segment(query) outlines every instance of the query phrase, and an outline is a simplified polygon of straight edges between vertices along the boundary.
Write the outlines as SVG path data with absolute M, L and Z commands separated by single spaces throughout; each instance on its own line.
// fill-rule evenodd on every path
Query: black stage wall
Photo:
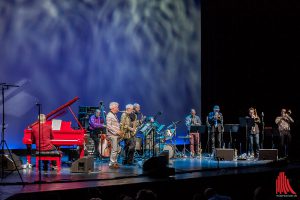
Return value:
M 300 5 L 300 1 L 248 0 L 203 0 L 201 5 L 202 11 L 201 21 L 202 25 L 202 108 L 202 120 L 206 117 L 207 113 L 211 110 L 214 104 L 219 104 L 224 115 L 224 123 L 239 123 L 239 117 L 247 115 L 249 107 L 253 106 L 256 107 L 259 115 L 264 112 L 265 126 L 275 127 L 274 121 L 276 116 L 280 114 L 280 108 L 285 107 L 291 109 L 294 119 L 299 119 L 299 108 L 297 104 L 300 101 L 298 85 L 299 80 L 297 71 L 300 64 L 299 54 L 300 16 L 299 9 Z M 298 121 L 293 128 L 294 142 L 299 140 L 297 134 Z

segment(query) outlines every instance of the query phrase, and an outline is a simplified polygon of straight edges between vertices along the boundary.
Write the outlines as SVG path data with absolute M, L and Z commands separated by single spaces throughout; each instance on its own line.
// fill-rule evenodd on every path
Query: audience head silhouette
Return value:
M 152 191 L 147 189 L 141 189 L 143 190 L 139 190 L 137 193 L 136 200 L 156 200 L 157 198 L 156 194 Z

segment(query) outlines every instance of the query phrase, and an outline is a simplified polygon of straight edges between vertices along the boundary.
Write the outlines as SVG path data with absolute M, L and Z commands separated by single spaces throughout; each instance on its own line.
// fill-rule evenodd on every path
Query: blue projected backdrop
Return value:
M 98 1 L 94 0 L 71 1 L 37 0 L 2 0 L 0 4 L 0 82 L 16 84 L 21 87 L 5 90 L 5 122 L 7 126 L 5 132 L 5 138 L 10 148 L 26 148 L 22 143 L 23 130 L 37 118 L 37 102 L 42 103 L 42 112 L 46 114 L 77 96 L 81 99 L 71 106 L 78 113 L 78 106 L 98 106 L 100 101 L 104 102 L 107 111 L 110 100 L 120 102 L 120 109 L 124 110 L 125 104 L 137 102 L 141 104 L 143 114 L 153 116 L 161 110 L 162 114 L 157 118 L 158 122 L 168 125 L 173 121 L 182 120 L 177 129 L 178 135 L 185 133 L 184 118 L 188 113 L 191 107 L 195 107 L 200 113 L 201 72 L 200 61 L 200 5 L 198 1 L 188 0 L 135 1 L 113 0 Z M 72 118 L 70 114 L 61 119 L 68 120 Z

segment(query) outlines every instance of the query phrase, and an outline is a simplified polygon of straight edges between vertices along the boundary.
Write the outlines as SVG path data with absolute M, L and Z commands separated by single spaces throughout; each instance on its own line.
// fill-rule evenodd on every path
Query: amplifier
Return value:
M 278 149 L 260 149 L 259 152 L 259 160 L 277 160 L 278 158 Z
M 231 161 L 234 160 L 235 154 L 235 150 L 233 149 L 227 149 L 218 148 L 214 149 L 216 150 L 215 158 L 221 160 Z
M 94 158 L 90 156 L 86 156 L 82 158 L 80 158 L 74 162 L 72 164 L 71 169 L 70 169 L 72 173 L 84 173 L 93 172 L 94 170 Z

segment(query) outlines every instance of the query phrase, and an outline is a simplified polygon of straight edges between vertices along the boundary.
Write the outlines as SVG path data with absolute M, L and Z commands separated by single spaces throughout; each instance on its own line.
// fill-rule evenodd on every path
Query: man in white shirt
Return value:
M 112 168 L 116 169 L 119 168 L 117 161 L 120 150 L 119 142 L 121 137 L 122 137 L 122 133 L 120 129 L 120 124 L 118 119 L 117 114 L 119 111 L 119 104 L 116 102 L 111 102 L 109 106 L 110 110 L 106 117 L 107 129 L 107 135 L 111 143 L 112 148 L 110 158 L 109 167 Z

